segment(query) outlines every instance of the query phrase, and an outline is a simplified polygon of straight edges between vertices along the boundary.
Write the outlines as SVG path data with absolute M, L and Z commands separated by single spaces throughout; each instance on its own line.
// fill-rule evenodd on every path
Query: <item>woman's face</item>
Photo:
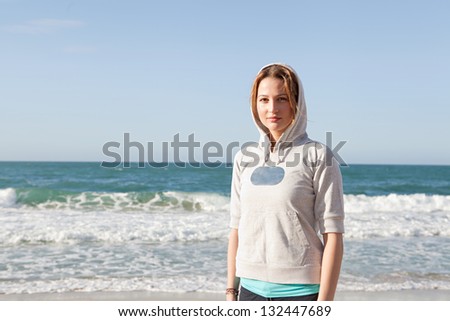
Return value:
M 260 121 L 269 129 L 272 136 L 275 140 L 279 139 L 286 128 L 291 124 L 294 114 L 289 102 L 289 99 L 281 79 L 270 77 L 265 77 L 259 84 L 257 95 L 257 110 Z

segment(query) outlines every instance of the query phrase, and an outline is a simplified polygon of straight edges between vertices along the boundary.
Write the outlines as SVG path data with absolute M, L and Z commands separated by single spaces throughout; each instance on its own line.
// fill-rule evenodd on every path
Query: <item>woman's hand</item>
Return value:
M 226 301 L 237 301 L 237 295 L 233 293 L 227 293 L 226 296 Z

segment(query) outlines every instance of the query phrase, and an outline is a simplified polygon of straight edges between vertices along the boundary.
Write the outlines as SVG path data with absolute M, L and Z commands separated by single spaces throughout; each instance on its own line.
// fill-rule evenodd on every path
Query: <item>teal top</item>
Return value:
M 320 284 L 284 284 L 267 282 L 258 280 L 245 278 L 240 279 L 241 286 L 250 291 L 261 296 L 268 298 L 286 297 L 299 296 L 310 295 L 315 294 L 319 292 Z

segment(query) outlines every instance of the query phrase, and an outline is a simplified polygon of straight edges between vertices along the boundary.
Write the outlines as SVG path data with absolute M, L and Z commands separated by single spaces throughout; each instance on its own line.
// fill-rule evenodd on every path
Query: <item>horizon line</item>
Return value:
M 100 163 L 100 164 L 104 161 L 92 160 L 0 160 L 0 163 Z M 347 163 L 347 166 L 370 165 L 377 166 L 441 166 L 450 166 L 450 164 L 428 163 L 363 163 L 357 162 L 355 163 Z M 148 162 L 131 161 L 127 162 L 119 162 L 113 163 L 118 165 L 125 164 L 145 164 L 143 165 L 161 164 L 161 162 Z M 177 162 L 169 161 L 168 164 L 178 165 L 182 164 L 189 165 L 191 162 Z M 217 162 L 193 162 L 191 163 L 197 165 L 202 164 L 217 164 Z M 219 161 L 221 166 L 225 164 L 228 165 L 234 162 L 223 162 Z

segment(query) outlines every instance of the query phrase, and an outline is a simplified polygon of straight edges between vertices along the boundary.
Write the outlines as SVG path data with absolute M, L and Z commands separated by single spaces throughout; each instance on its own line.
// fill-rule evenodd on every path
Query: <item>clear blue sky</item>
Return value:
M 191 132 L 199 142 L 217 141 L 225 146 L 232 141 L 245 142 L 259 138 L 249 111 L 249 92 L 252 81 L 259 68 L 270 62 L 286 62 L 295 68 L 303 81 L 309 114 L 308 133 L 314 139 L 325 142 L 326 132 L 333 132 L 334 143 L 348 141 L 338 153 L 349 163 L 450 164 L 450 1 L 310 1 L 168 1 L 22 0 L 0 0 L 0 160 L 111 161 L 101 153 L 103 144 L 109 141 L 123 142 L 123 133 L 130 133 L 131 140 L 155 143 L 155 153 L 160 154 L 162 141 L 172 141 L 176 133 L 185 141 Z

